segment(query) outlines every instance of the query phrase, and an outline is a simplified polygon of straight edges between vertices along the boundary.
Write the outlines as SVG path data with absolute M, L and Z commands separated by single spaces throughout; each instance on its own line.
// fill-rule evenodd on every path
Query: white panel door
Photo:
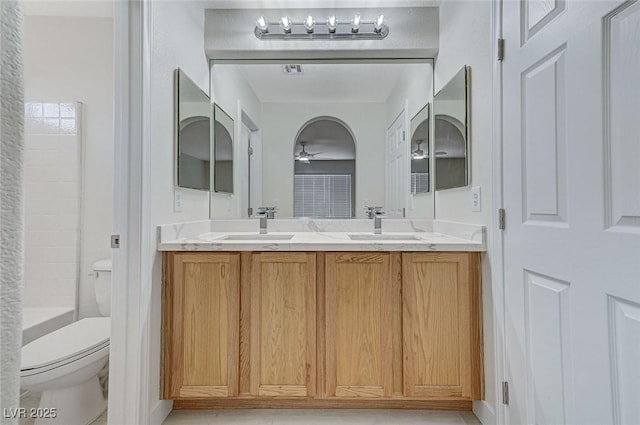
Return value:
M 507 375 L 510 391 L 509 424 L 640 424 L 640 1 L 603 1 L 524 0 L 504 2 L 503 18 L 506 53 L 503 64 L 504 202 L 507 216 L 504 242 Z
M 387 131 L 386 150 L 386 206 L 385 211 L 387 216 L 393 218 L 401 218 L 405 216 L 407 197 L 410 190 L 410 172 L 407 165 L 408 159 L 409 149 L 407 145 L 405 123 L 405 112 L 403 111 L 394 121 Z

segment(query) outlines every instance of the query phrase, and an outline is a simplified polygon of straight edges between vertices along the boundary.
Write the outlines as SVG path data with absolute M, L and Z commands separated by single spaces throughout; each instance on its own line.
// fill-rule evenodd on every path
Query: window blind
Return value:
M 322 175 L 296 174 L 294 180 L 295 184 L 294 191 L 294 216 L 299 217 L 338 218 L 352 218 L 351 180 L 351 175 Z
M 420 193 L 424 193 L 429 191 L 429 173 L 411 173 L 411 194 Z

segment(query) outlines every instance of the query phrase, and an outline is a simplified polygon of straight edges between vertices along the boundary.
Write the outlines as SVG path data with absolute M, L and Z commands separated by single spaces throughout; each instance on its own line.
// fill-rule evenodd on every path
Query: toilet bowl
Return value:
M 86 425 L 96 419 L 106 408 L 106 401 L 97 375 L 107 363 L 109 351 L 110 317 L 99 317 L 80 320 L 44 336 L 24 346 L 22 350 L 21 383 L 22 390 L 43 391 L 38 412 L 50 417 L 37 418 L 35 424 L 45 424 Z
M 107 404 L 100 381 L 99 375 L 108 363 L 110 332 L 110 317 L 93 317 L 79 320 L 33 341 L 22 347 L 21 373 L 21 389 L 42 392 L 39 408 L 33 412 L 28 412 L 30 417 L 36 416 L 35 425 L 88 425 L 105 411 Z M 96 299 L 100 313 L 104 316 L 110 316 L 111 260 L 101 260 L 94 264 Z

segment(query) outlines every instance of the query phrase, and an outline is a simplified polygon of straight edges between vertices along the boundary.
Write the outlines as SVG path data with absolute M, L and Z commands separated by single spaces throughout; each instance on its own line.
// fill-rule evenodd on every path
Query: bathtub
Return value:
M 27 307 L 23 309 L 23 340 L 22 344 L 24 345 L 40 337 L 52 332 L 73 322 L 75 311 L 73 308 L 61 307 L 47 307 L 37 308 Z

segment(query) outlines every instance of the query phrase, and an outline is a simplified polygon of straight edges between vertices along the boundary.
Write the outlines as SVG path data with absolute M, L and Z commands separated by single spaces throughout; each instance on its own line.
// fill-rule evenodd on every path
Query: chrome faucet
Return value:
M 382 217 L 381 217 L 377 215 L 374 218 L 374 234 L 381 234 L 382 232 Z
M 378 215 L 384 214 L 383 213 L 383 208 L 381 207 L 372 207 L 368 206 L 364 208 L 367 218 L 372 219 Z
M 268 216 L 264 215 L 260 217 L 260 229 L 259 233 L 262 234 L 267 234 L 267 217 Z
M 277 207 L 259 207 L 256 215 L 261 217 L 264 216 L 269 219 L 274 219 L 277 212 Z

